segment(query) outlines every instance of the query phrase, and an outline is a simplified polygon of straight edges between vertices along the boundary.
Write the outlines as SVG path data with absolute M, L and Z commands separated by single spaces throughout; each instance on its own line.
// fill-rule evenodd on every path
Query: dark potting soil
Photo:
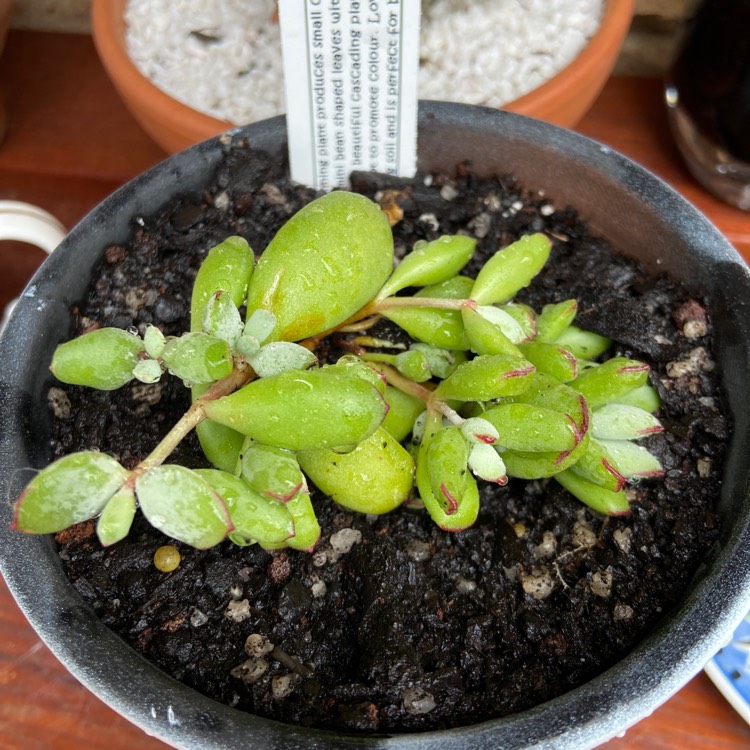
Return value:
M 421 175 L 413 182 L 389 181 L 370 175 L 354 175 L 354 188 L 404 210 L 394 230 L 398 252 L 445 233 L 467 232 L 477 237 L 480 258 L 530 231 L 544 231 L 554 238 L 553 258 L 522 299 L 537 308 L 575 296 L 579 301 L 577 324 L 617 340 L 613 352 L 647 361 L 664 403 L 660 415 L 666 431 L 647 440 L 666 468 L 666 477 L 632 487 L 632 514 L 608 519 L 586 509 L 553 481 L 511 481 L 506 487 L 482 486 L 482 510 L 474 527 L 458 535 L 441 532 L 424 512 L 402 509 L 381 518 L 348 512 L 312 491 L 324 534 L 313 554 L 237 547 L 228 542 L 202 552 L 177 544 L 183 560 L 173 573 L 156 570 L 152 555 L 167 539 L 138 517 L 129 538 L 105 550 L 99 545 L 91 522 L 57 536 L 68 577 L 104 623 L 160 668 L 206 695 L 243 710 L 296 724 L 366 732 L 412 731 L 467 724 L 519 711 L 562 693 L 601 672 L 629 652 L 679 599 L 718 535 L 713 503 L 719 492 L 728 427 L 711 352 L 711 325 L 702 301 L 666 278 L 653 279 L 591 234 L 576 212 L 541 194 L 525 192 L 512 178 L 478 179 L 460 164 L 455 175 Z M 134 217 L 132 241 L 105 249 L 88 297 L 74 312 L 77 331 L 94 326 L 142 327 L 155 322 L 168 334 L 185 331 L 192 278 L 207 249 L 230 234 L 241 234 L 260 252 L 281 224 L 315 194 L 289 182 L 284 169 L 245 147 L 232 147 L 203 196 L 185 196 L 158 216 Z M 132 466 L 145 456 L 188 405 L 188 391 L 172 378 L 155 385 L 134 384 L 109 394 L 55 384 L 49 396 L 56 413 L 53 447 L 55 455 L 96 447 Z M 196 440 L 187 439 L 175 459 L 191 465 L 204 464 Z

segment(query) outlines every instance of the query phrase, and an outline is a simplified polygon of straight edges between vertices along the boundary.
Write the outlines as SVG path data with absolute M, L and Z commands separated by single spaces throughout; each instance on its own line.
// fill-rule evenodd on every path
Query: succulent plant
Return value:
M 392 234 L 386 214 L 367 197 L 339 190 L 309 203 L 280 230 L 257 262 L 245 239 L 231 236 L 211 250 L 197 274 L 191 301 L 191 331 L 169 337 L 150 325 L 142 336 L 104 327 L 58 346 L 50 368 L 61 382 L 112 390 L 135 379 L 151 383 L 172 375 L 191 388 L 193 404 L 153 451 L 130 471 L 104 452 L 88 451 L 65 456 L 39 472 L 17 499 L 13 524 L 20 532 L 51 533 L 95 517 L 101 544 L 110 545 L 127 536 L 138 507 L 154 528 L 197 548 L 211 547 L 228 537 L 233 543 L 312 550 L 320 534 L 308 483 L 352 511 L 385 514 L 408 501 L 409 508 L 426 510 L 442 530 L 460 531 L 476 521 L 480 504 L 479 483 L 552 478 L 596 511 L 613 515 L 629 512 L 626 483 L 663 473 L 658 460 L 636 441 L 663 428 L 653 413 L 660 405 L 645 363 L 619 357 L 605 359 L 610 340 L 574 326 L 576 300 L 549 304 L 538 312 L 513 300 L 547 262 L 552 244 L 544 234 L 530 234 L 491 255 L 473 279 L 461 274 L 476 249 L 473 237 L 455 236 L 417 243 L 394 269 Z M 176 445 L 195 428 L 210 468 L 192 469 L 166 462 Z M 408 334 L 397 341 L 375 337 L 369 329 L 384 317 Z M 315 351 L 331 336 L 343 352 L 336 361 L 319 362 Z

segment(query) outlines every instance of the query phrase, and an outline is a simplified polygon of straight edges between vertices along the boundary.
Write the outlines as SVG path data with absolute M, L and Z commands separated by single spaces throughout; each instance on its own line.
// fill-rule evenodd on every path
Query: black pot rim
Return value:
M 15 599 L 35 630 L 61 662 L 81 682 L 116 711 L 151 734 L 179 748 L 224 749 L 247 747 L 292 748 L 304 745 L 332 748 L 365 747 L 441 748 L 592 747 L 621 732 L 651 712 L 687 682 L 725 642 L 750 606 L 750 469 L 740 457 L 747 453 L 747 418 L 737 406 L 730 461 L 731 482 L 727 481 L 722 502 L 735 510 L 723 541 L 694 582 L 685 598 L 635 650 L 604 673 L 579 688 L 525 712 L 464 728 L 404 735 L 362 737 L 294 727 L 247 714 L 212 701 L 163 674 L 104 626 L 64 577 L 51 538 L 25 536 L 10 530 L 11 502 L 3 503 L 0 521 L 0 569 Z M 36 394 L 26 384 L 28 358 L 62 339 L 75 284 L 52 291 L 73 264 L 85 267 L 105 246 L 103 238 L 121 235 L 129 228 L 120 208 L 124 203 L 132 217 L 148 211 L 150 198 L 138 198 L 142 192 L 156 194 L 158 184 L 192 179 L 207 169 L 222 147 L 222 138 L 247 138 L 254 147 L 285 150 L 283 117 L 237 129 L 167 159 L 109 197 L 80 223 L 31 279 L 0 341 L 0 475 L 3 496 L 13 498 L 23 482 L 17 474 L 35 458 L 43 461 L 44 449 L 30 437 L 38 427 L 22 416 Z M 478 138 L 488 132 L 502 133 L 503 142 L 529 144 L 543 154 L 560 154 L 637 194 L 649 211 L 663 215 L 679 234 L 688 236 L 698 264 L 712 264 L 709 272 L 728 279 L 750 299 L 750 275 L 742 259 L 710 222 L 661 180 L 619 154 L 581 135 L 538 121 L 500 111 L 450 103 L 422 102 L 420 108 L 420 145 L 447 126 Z M 737 350 L 737 373 L 747 372 L 750 348 L 750 313 L 743 310 L 735 334 L 723 343 Z

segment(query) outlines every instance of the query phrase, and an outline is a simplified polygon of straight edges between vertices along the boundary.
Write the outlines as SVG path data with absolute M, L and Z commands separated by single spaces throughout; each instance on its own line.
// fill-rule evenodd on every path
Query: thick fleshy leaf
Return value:
M 475 280 L 467 276 L 457 275 L 441 283 L 433 285 L 427 286 L 415 293 L 415 297 L 433 298 L 442 299 L 468 299 Z
M 209 420 L 205 420 L 196 427 L 196 433 L 205 456 L 215 468 L 231 473 L 235 473 L 241 449 L 245 440 L 245 436 L 238 432 L 228 427 Z M 191 387 L 193 401 L 203 395 L 211 386 L 204 384 Z
M 460 272 L 472 257 L 476 246 L 476 239 L 465 236 L 442 236 L 436 240 L 419 245 L 403 258 L 379 293 L 376 299 L 384 299 L 407 287 L 435 285 L 446 281 Z
M 592 436 L 587 448 L 570 468 L 576 474 L 595 484 L 606 488 L 614 492 L 619 491 L 627 481 L 627 477 L 623 476 L 616 468 L 614 459 L 604 445 Z
M 277 317 L 277 325 L 270 337 L 275 340 L 296 341 L 323 331 L 345 321 L 374 297 L 393 269 L 393 239 L 388 218 L 378 205 L 364 196 L 344 191 L 334 191 L 314 200 L 299 211 L 282 227 L 261 256 L 248 288 L 248 312 L 263 308 Z
M 139 356 L 145 349 L 141 338 L 126 331 L 114 328 L 102 328 L 90 332 L 57 346 L 50 368 L 55 377 L 65 383 L 86 386 L 102 390 L 114 390 L 123 386 L 133 379 L 133 369 L 139 360 Z
M 464 352 L 448 350 L 422 343 L 415 343 L 411 345 L 410 349 L 418 351 L 423 354 L 427 362 L 428 367 L 433 376 L 443 379 L 452 373 L 460 363 L 466 360 Z
M 354 445 L 374 432 L 382 422 L 388 406 L 377 388 L 367 381 L 334 365 L 311 371 L 291 371 L 253 381 L 231 395 L 206 403 L 205 412 L 209 419 L 226 425 L 260 442 L 292 450 L 306 450 Z
M 549 343 L 557 341 L 558 337 L 571 325 L 576 316 L 578 307 L 575 298 L 558 303 L 545 305 L 536 319 L 537 338 L 541 342 L 545 342 Z
M 244 325 L 237 306 L 232 299 L 229 293 L 219 290 L 209 298 L 204 314 L 202 328 L 204 332 L 228 342 L 230 348 L 234 348 L 243 331 Z
M 431 488 L 428 467 L 427 454 L 427 443 L 423 442 L 418 455 L 416 471 L 416 482 L 419 493 L 426 509 L 434 522 L 443 530 L 457 532 L 470 527 L 476 521 L 480 507 L 478 487 L 476 482 L 471 474 L 467 474 L 466 487 L 461 505 L 453 514 L 447 514 L 433 494 Z
M 521 289 L 529 285 L 531 281 L 544 266 L 550 254 L 551 244 L 546 235 L 538 233 L 524 236 L 517 241 L 495 253 L 480 269 L 471 293 L 471 298 L 481 305 L 489 305 L 508 301 Z
M 258 443 L 248 439 L 243 448 L 240 459 L 240 476 L 253 490 L 277 501 L 287 502 L 305 487 L 305 480 L 295 454 L 285 449 Z
M 501 329 L 479 313 L 474 307 L 466 306 L 460 310 L 466 336 L 470 344 L 471 351 L 479 355 L 498 354 L 521 356 L 520 350 L 506 335 Z
M 342 368 L 349 374 L 363 379 L 372 384 L 381 394 L 385 393 L 387 382 L 385 376 L 377 369 L 371 366 L 355 355 L 344 355 L 336 361 L 335 366 Z
M 311 502 L 309 492 L 301 491 L 284 506 L 292 516 L 295 530 L 294 536 L 289 538 L 285 544 L 294 549 L 311 552 L 320 538 L 321 530 Z
M 465 333 L 460 311 L 432 308 L 401 307 L 383 310 L 381 314 L 396 324 L 412 337 L 418 341 L 442 348 L 453 350 L 469 350 L 469 341 Z
M 136 513 L 136 501 L 133 487 L 128 484 L 122 486 L 110 499 L 105 506 L 97 522 L 96 532 L 101 544 L 106 547 L 124 539 L 129 532 Z
M 659 460 L 644 447 L 627 441 L 600 440 L 601 444 L 606 448 L 617 471 L 631 481 L 639 479 L 663 476 L 664 470 Z
M 661 399 L 657 391 L 648 383 L 633 390 L 628 393 L 618 397 L 616 403 L 630 405 L 644 410 L 652 414 L 661 407 Z
M 161 356 L 166 342 L 166 338 L 159 328 L 149 324 L 146 328 L 143 339 L 144 349 L 149 356 L 156 359 Z
M 160 363 L 154 359 L 142 359 L 137 362 L 132 371 L 134 377 L 141 382 L 149 384 L 155 383 L 159 381 L 163 373 Z
M 507 484 L 507 471 L 504 462 L 495 448 L 488 444 L 479 443 L 472 445 L 470 450 L 468 462 L 469 467 L 474 474 L 482 479 L 502 485 Z
M 585 360 L 592 360 L 604 354 L 611 346 L 611 340 L 598 334 L 583 330 L 575 326 L 570 325 L 557 336 L 555 343 L 566 348 L 569 351 L 578 359 Z
M 530 377 L 534 372 L 534 367 L 524 358 L 499 354 L 479 356 L 462 364 L 436 388 L 435 395 L 443 399 L 454 399 L 460 401 L 487 401 L 505 396 L 512 396 L 523 392 L 528 386 Z
M 531 480 L 551 477 L 572 466 L 578 459 L 588 444 L 590 438 L 587 433 L 583 440 L 571 451 L 557 452 L 528 452 L 509 450 L 502 451 L 498 448 L 505 463 L 508 475 L 522 479 Z
M 411 455 L 382 427 L 351 451 L 342 455 L 331 450 L 301 451 L 298 455 L 300 466 L 314 484 L 339 504 L 354 511 L 371 514 L 380 514 L 390 512 L 406 500 L 413 485 L 414 463 Z
M 169 536 L 199 549 L 206 549 L 220 543 L 233 528 L 230 516 L 224 502 L 208 482 L 195 472 L 182 466 L 169 464 L 148 469 L 136 479 L 135 492 L 142 512 L 152 526 Z
M 609 403 L 594 410 L 591 416 L 591 423 L 592 435 L 596 438 L 608 440 L 636 440 L 663 431 L 663 427 L 657 418 L 647 411 L 638 407 L 622 404 Z
M 168 341 L 162 354 L 162 359 L 172 374 L 192 385 L 212 382 L 228 376 L 232 372 L 233 363 L 229 347 L 226 341 L 202 332 L 191 332 Z
M 449 426 L 437 431 L 429 442 L 426 453 L 427 467 L 432 495 L 437 501 L 446 515 L 451 515 L 457 511 L 462 503 L 467 487 L 467 471 L 469 452 L 469 443 L 457 426 Z
M 578 364 L 576 358 L 566 349 L 559 345 L 535 340 L 519 345 L 520 353 L 533 364 L 539 372 L 549 375 L 562 382 L 568 382 L 576 378 L 578 374 Z
M 244 328 L 244 334 L 251 336 L 260 343 L 266 341 L 276 327 L 277 323 L 276 316 L 267 310 L 263 309 L 257 309 L 250 314 Z
M 229 473 L 213 469 L 199 469 L 195 472 L 202 477 L 222 498 L 228 510 L 234 529 L 229 534 L 229 538 L 236 544 L 243 546 L 256 542 L 265 548 L 276 548 L 294 535 L 294 525 L 292 517 L 285 505 L 256 492 L 240 478 Z
M 552 452 L 559 453 L 572 450 L 579 440 L 578 428 L 569 416 L 549 408 L 522 403 L 505 403 L 490 408 L 482 414 L 482 418 L 493 425 L 499 435 L 496 443 L 506 449 L 528 452 Z
M 528 339 L 527 333 L 523 326 L 518 322 L 514 316 L 509 314 L 505 309 L 497 306 L 487 305 L 480 305 L 476 307 L 477 313 L 496 327 L 514 344 L 520 344 Z
M 388 412 L 381 426 L 397 441 L 401 442 L 411 433 L 418 416 L 424 412 L 425 405 L 422 400 L 389 385 L 385 390 L 384 396 L 389 408 Z
M 420 383 L 431 379 L 432 375 L 427 359 L 423 352 L 415 349 L 411 349 L 407 351 L 399 353 L 395 358 L 395 365 L 398 370 L 408 378 L 415 382 Z
M 495 426 L 487 420 L 481 417 L 471 417 L 464 420 L 460 427 L 462 433 L 470 443 L 492 445 L 499 439 L 500 435 Z
M 569 492 L 582 502 L 598 512 L 609 515 L 625 515 L 630 513 L 630 507 L 624 489 L 614 492 L 591 482 L 570 470 L 566 470 L 555 475 L 555 479 Z
M 64 456 L 40 471 L 26 487 L 16 502 L 14 512 L 13 527 L 26 533 L 54 533 L 98 515 L 112 497 L 128 479 L 129 472 L 109 455 L 94 451 L 85 451 Z
M 248 284 L 253 272 L 255 260 L 253 251 L 242 237 L 232 236 L 210 249 L 199 269 L 194 282 L 191 299 L 191 331 L 199 331 L 203 329 L 204 315 L 208 301 L 219 289 L 226 293 L 238 309 L 244 303 Z
M 573 388 L 583 395 L 592 410 L 608 402 L 617 400 L 634 389 L 643 385 L 647 382 L 649 371 L 648 365 L 642 362 L 621 357 L 617 357 L 606 361 L 600 365 L 588 368 L 569 384 Z
M 315 354 L 308 349 L 295 343 L 284 341 L 278 341 L 269 343 L 261 347 L 258 352 L 247 359 L 259 377 L 267 377 L 291 370 L 303 370 L 310 366 L 317 361 Z
M 527 340 L 535 338 L 537 334 L 536 329 L 536 315 L 534 310 L 528 305 L 516 302 L 508 302 L 510 303 L 495 305 L 494 307 L 500 310 L 515 320 L 523 331 Z

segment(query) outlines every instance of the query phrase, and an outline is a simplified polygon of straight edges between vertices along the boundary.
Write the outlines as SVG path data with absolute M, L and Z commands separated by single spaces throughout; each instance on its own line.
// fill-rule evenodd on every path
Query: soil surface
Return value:
M 555 239 L 551 261 L 522 299 L 537 308 L 575 296 L 579 301 L 577 324 L 615 339 L 615 352 L 647 361 L 664 403 L 660 415 L 667 431 L 647 439 L 667 470 L 664 479 L 641 483 L 631 490 L 632 514 L 608 519 L 586 509 L 553 481 L 512 481 L 505 487 L 482 485 L 482 510 L 476 525 L 461 534 L 441 533 L 424 512 L 402 509 L 381 518 L 350 513 L 313 493 L 324 534 L 313 554 L 237 547 L 228 542 L 205 552 L 178 545 L 183 561 L 173 573 L 158 572 L 151 558 L 167 539 L 139 518 L 127 540 L 102 550 L 89 522 L 57 536 L 70 580 L 108 626 L 160 668 L 206 695 L 246 711 L 297 724 L 362 732 L 412 731 L 467 724 L 520 711 L 566 691 L 603 671 L 632 649 L 679 599 L 719 532 L 712 505 L 719 492 L 728 427 L 711 352 L 711 326 L 702 301 L 665 278 L 653 279 L 590 233 L 574 211 L 543 195 L 523 191 L 512 178 L 478 179 L 459 164 L 455 175 L 419 175 L 415 182 L 385 181 L 371 175 L 354 175 L 354 186 L 404 214 L 394 228 L 398 253 L 445 233 L 467 232 L 479 238 L 480 257 L 530 231 L 545 231 Z M 283 169 L 245 147 L 232 147 L 204 195 L 184 197 L 163 214 L 134 220 L 132 242 L 106 248 L 88 298 L 74 311 L 77 330 L 106 325 L 128 328 L 157 322 L 167 334 L 186 330 L 191 281 L 208 248 L 230 234 L 242 234 L 259 253 L 281 224 L 315 193 L 290 183 Z M 188 391 L 169 377 L 156 385 L 135 384 L 110 394 L 55 384 L 49 395 L 57 416 L 53 444 L 55 455 L 94 447 L 113 454 L 130 467 L 148 453 L 188 403 Z M 193 466 L 205 463 L 194 439 L 185 441 L 176 459 Z

